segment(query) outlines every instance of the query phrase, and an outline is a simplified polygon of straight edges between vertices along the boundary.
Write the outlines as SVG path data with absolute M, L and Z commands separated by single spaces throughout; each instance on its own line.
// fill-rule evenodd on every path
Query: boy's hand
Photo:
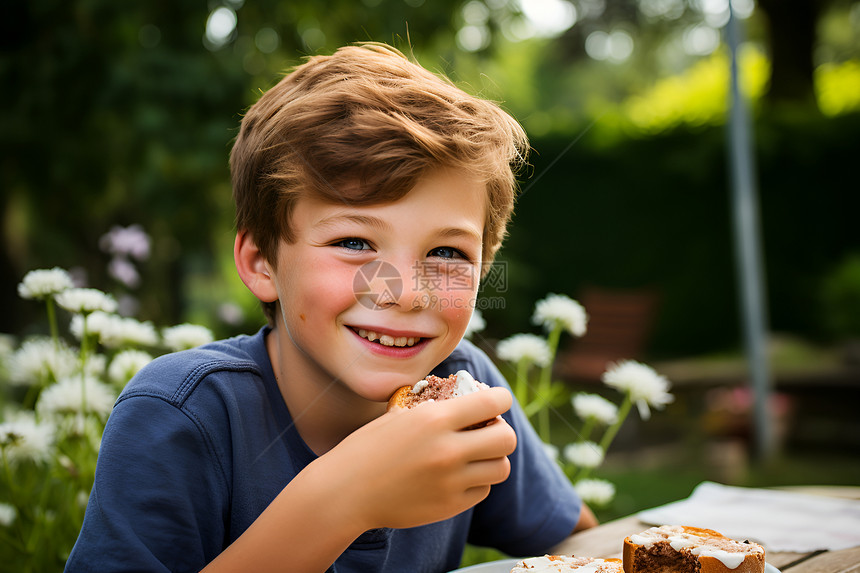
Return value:
M 364 529 L 383 527 L 403 528 L 425 524 L 452 517 L 481 501 L 489 494 L 490 486 L 506 480 L 510 471 L 508 456 L 516 449 L 516 435 L 512 428 L 499 416 L 511 407 L 512 397 L 509 391 L 498 387 L 454 399 L 424 404 L 412 409 L 386 414 L 357 430 L 336 447 L 316 461 L 326 466 L 326 471 L 319 474 L 342 480 L 335 495 L 344 512 L 344 518 L 353 520 Z M 466 431 L 462 429 L 487 420 L 494 420 L 485 427 Z

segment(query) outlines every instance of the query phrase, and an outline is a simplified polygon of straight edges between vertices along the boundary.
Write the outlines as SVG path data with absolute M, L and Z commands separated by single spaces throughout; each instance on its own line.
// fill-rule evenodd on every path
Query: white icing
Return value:
M 684 548 L 688 548 L 693 546 L 697 544 L 697 543 L 701 543 L 701 539 L 697 538 L 687 535 L 679 535 L 677 536 L 670 536 L 668 539 L 670 546 L 677 551 L 679 551 Z
M 411 393 L 416 395 L 423 391 L 428 385 L 430 381 L 423 379 L 415 383 L 411 389 Z
M 745 553 L 729 552 L 724 550 L 716 549 L 697 548 L 691 551 L 694 555 L 709 556 L 719 560 L 725 566 L 730 569 L 735 569 L 743 562 L 746 555 Z
M 647 536 L 639 534 L 634 534 L 628 537 L 632 543 L 638 546 L 651 547 L 657 538 Z
M 478 382 L 466 370 L 461 370 L 456 373 L 456 383 L 451 397 L 457 397 L 473 393 L 486 386 L 485 384 Z M 425 390 L 429 385 L 429 381 L 425 378 L 415 383 L 412 387 L 410 392 L 415 395 L 419 394 Z
M 511 573 L 519 573 L 520 571 L 533 570 L 542 571 L 540 570 L 545 570 L 553 563 L 545 556 L 540 557 L 535 557 L 526 559 L 518 563 L 513 569 Z
M 466 395 L 477 391 L 478 387 L 477 383 L 470 373 L 464 370 L 461 370 L 456 373 L 456 387 L 453 394 L 454 397 Z
M 562 573 L 576 571 L 576 573 L 598 573 L 602 571 L 615 571 L 622 573 L 621 563 L 615 562 L 607 562 L 602 559 L 593 559 L 588 562 L 583 558 L 556 556 L 552 559 L 546 556 L 525 559 L 521 561 L 512 569 L 510 573 Z

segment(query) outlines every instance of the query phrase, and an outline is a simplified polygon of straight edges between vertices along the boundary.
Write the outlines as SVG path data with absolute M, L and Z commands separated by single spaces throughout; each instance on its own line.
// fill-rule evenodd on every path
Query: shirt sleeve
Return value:
M 510 456 L 511 474 L 505 482 L 493 486 L 488 497 L 475 508 L 468 542 L 478 545 L 494 547 L 512 556 L 541 555 L 572 533 L 580 516 L 581 502 L 572 485 L 557 463 L 548 456 L 540 439 L 515 399 L 512 409 L 503 416 L 516 432 L 518 441 L 516 451 Z M 502 374 L 484 353 L 469 343 L 468 359 L 459 366 L 471 371 L 475 378 L 493 386 L 509 387 Z
M 202 427 L 187 413 L 163 398 L 154 396 L 134 396 L 118 402 L 111 414 L 101 444 L 93 489 L 90 496 L 81 532 L 66 566 L 66 572 L 103 571 L 198 571 L 221 552 L 225 539 L 225 517 L 229 510 L 229 496 L 223 469 L 218 464 L 210 442 Z

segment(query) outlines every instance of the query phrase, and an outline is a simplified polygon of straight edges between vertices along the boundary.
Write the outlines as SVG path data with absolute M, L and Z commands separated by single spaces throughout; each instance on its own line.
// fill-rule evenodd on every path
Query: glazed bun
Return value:
M 652 528 L 625 538 L 623 545 L 623 555 L 624 569 L 626 573 L 651 573 L 655 571 L 670 571 L 705 573 L 763 573 L 765 568 L 765 550 L 761 545 L 747 540 L 742 542 L 729 538 L 714 530 L 683 526 L 664 526 Z

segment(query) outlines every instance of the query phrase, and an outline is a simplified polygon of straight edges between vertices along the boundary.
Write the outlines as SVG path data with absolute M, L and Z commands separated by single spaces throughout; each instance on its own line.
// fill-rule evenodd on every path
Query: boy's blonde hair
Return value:
M 408 60 L 401 52 L 384 44 L 368 43 L 341 48 L 331 56 L 311 56 L 266 93 L 246 112 L 230 157 L 238 229 L 248 231 L 265 258 L 275 266 L 279 240 L 294 241 L 290 215 L 297 200 L 304 195 L 355 206 L 391 202 L 404 196 L 429 169 L 440 167 L 463 168 L 485 179 L 488 196 L 488 210 L 483 239 L 484 274 L 500 248 L 513 208 L 517 188 L 516 173 L 525 161 L 529 143 L 520 125 L 496 104 L 467 94 L 452 83 Z M 274 303 L 263 305 L 270 322 L 273 318 Z

